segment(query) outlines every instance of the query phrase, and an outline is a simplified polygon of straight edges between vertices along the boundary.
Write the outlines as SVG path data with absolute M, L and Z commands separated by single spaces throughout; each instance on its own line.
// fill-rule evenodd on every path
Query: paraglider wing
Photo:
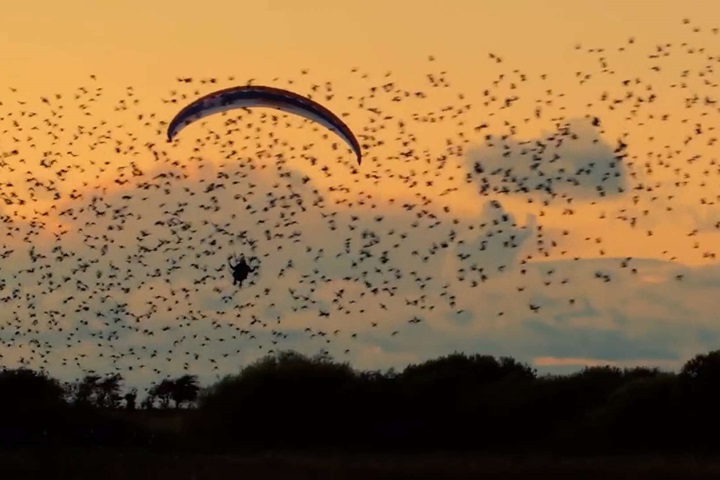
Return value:
M 359 143 L 350 129 L 342 120 L 329 110 L 311 99 L 290 91 L 266 86 L 240 86 L 217 91 L 201 97 L 180 110 L 170 123 L 167 131 L 168 141 L 172 140 L 181 129 L 193 122 L 213 114 L 232 109 L 258 107 L 272 108 L 304 117 L 322 125 L 339 135 L 351 148 L 355 152 L 359 165 L 361 161 L 361 149 Z

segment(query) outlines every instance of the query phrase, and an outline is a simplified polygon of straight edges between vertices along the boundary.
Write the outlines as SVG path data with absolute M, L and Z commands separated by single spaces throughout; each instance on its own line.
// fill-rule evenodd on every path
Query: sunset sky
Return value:
M 688 358 L 719 346 L 720 163 L 715 138 L 720 99 L 716 69 L 720 63 L 720 3 L 709 0 L 602 1 L 386 1 L 150 1 L 31 0 L 5 5 L 0 20 L 0 55 L 5 65 L 0 83 L 0 210 L 7 233 L 0 249 L 4 311 L 0 316 L 1 361 L 9 367 L 25 364 L 64 379 L 118 368 L 131 384 L 144 385 L 166 374 L 198 373 L 205 383 L 232 372 L 269 351 L 292 348 L 312 355 L 323 349 L 359 368 L 396 368 L 455 351 L 513 356 L 545 371 L 560 372 L 597 364 L 648 365 L 677 370 Z M 353 158 L 338 138 L 302 119 L 264 110 L 217 115 L 186 127 L 172 144 L 166 142 L 166 124 L 185 103 L 217 89 L 251 81 L 308 94 L 341 116 L 364 144 L 363 164 L 354 171 Z M 226 263 L 228 254 L 256 256 L 260 271 L 242 288 L 233 287 Z M 555 196 L 531 189 L 554 176 Z M 533 154 L 542 158 L 540 169 L 529 166 Z M 267 116 L 280 115 L 280 124 L 272 125 Z

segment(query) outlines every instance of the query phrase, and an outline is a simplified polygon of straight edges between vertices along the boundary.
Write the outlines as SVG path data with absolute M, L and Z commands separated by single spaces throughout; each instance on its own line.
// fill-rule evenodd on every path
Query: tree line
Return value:
M 653 451 L 715 451 L 720 445 L 720 437 L 714 434 L 720 421 L 720 349 L 690 358 L 677 373 L 649 367 L 618 368 L 611 366 L 589 367 L 568 375 L 539 375 L 532 366 L 509 357 L 455 353 L 408 366 L 403 371 L 362 371 L 324 355 L 309 357 L 290 350 L 271 354 L 210 385 L 202 387 L 194 374 L 156 382 L 142 402 L 137 402 L 137 389 L 125 389 L 122 374 L 89 375 L 65 384 L 45 373 L 25 368 L 0 371 L 0 446 L 28 446 L 77 445 L 196 449 L 289 449 L 478 450 L 501 452 L 611 453 Z

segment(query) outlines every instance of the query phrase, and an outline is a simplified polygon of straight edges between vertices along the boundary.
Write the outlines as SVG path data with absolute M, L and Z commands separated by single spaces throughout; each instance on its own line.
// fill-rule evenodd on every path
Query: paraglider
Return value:
M 351 148 L 356 155 L 359 165 L 361 161 L 361 148 L 356 138 L 350 129 L 342 120 L 329 110 L 313 100 L 293 92 L 273 87 L 248 85 L 229 88 L 213 92 L 194 101 L 179 111 L 169 124 L 167 132 L 168 141 L 172 141 L 181 129 L 197 120 L 216 113 L 238 108 L 261 107 L 270 108 L 302 116 L 318 123 L 339 135 Z
M 232 257 L 228 258 L 228 264 L 231 268 L 233 279 L 233 285 L 238 285 L 241 287 L 244 280 L 248 277 L 249 273 L 251 273 L 255 271 L 257 267 L 250 267 L 247 262 L 244 256 L 241 256 L 238 262 L 234 266 L 232 263 Z

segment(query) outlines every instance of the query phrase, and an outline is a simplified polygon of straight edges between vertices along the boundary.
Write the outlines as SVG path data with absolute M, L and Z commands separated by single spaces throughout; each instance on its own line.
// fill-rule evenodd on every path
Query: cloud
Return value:
M 628 360 L 612 360 L 601 358 L 556 357 L 548 356 L 546 357 L 537 357 L 532 360 L 532 364 L 537 367 L 546 368 L 569 367 L 576 369 L 584 367 L 611 366 L 622 368 L 644 367 L 653 368 L 658 368 L 671 370 L 677 368 L 677 359 L 671 359 L 664 360 L 655 358 L 649 359 L 639 359 L 635 358 Z
M 518 140 L 509 135 L 488 137 L 483 146 L 472 149 L 466 154 L 466 165 L 482 194 L 500 193 L 540 200 L 554 195 L 578 201 L 616 196 L 627 190 L 627 169 L 622 160 L 625 151 L 608 143 L 599 135 L 598 130 L 587 118 L 570 119 L 553 132 L 536 139 Z

